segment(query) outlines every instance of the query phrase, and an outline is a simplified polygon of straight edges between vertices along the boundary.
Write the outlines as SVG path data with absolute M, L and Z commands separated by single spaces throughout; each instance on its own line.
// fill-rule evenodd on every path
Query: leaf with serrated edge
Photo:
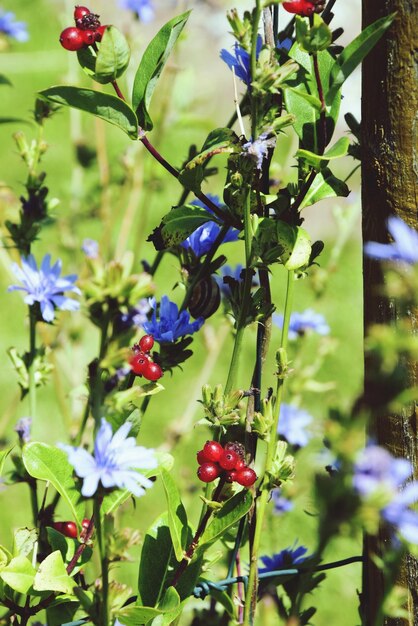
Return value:
M 118 127 L 133 139 L 138 139 L 138 123 L 135 113 L 129 105 L 118 97 L 108 94 L 93 90 L 68 86 L 56 86 L 39 92 L 41 96 L 55 103 L 75 108 L 92 114 Z
M 140 125 L 145 130 L 151 130 L 153 126 L 148 110 L 152 96 L 159 78 L 172 49 L 181 33 L 185 25 L 190 14 L 189 10 L 166 23 L 152 40 L 149 44 L 142 58 L 135 76 L 132 97 L 132 101 L 133 107 L 136 111 Z
M 68 504 L 72 512 L 74 518 L 80 526 L 84 517 L 85 507 L 75 483 L 73 476 L 74 468 L 69 462 L 66 453 L 60 449 L 43 443 L 31 442 L 24 446 L 22 454 L 23 463 L 30 476 L 45 481 L 49 481 Z

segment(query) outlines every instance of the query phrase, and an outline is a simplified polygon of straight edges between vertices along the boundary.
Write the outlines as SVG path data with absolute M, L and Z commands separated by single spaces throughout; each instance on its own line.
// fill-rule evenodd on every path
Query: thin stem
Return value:
M 243 338 L 245 329 L 249 303 L 251 294 L 252 277 L 251 272 L 251 244 L 250 221 L 250 191 L 249 189 L 245 200 L 244 213 L 244 226 L 245 248 L 246 266 L 243 293 L 240 314 L 237 321 L 237 328 L 233 352 L 232 356 L 227 380 L 224 393 L 227 394 L 234 388 L 237 374 Z
M 36 386 L 34 364 L 36 353 L 36 315 L 31 306 L 29 306 L 29 350 L 28 381 L 29 385 L 28 389 L 29 409 L 30 416 L 33 421 L 36 419 Z
M 103 498 L 99 496 L 94 499 L 94 520 L 98 542 L 100 555 L 102 580 L 102 601 L 99 609 L 101 626 L 108 626 L 109 622 L 108 596 L 109 592 L 109 563 L 107 555 L 107 551 L 105 531 L 101 518 L 101 506 Z
M 255 610 L 257 598 L 258 578 L 258 557 L 264 518 L 265 513 L 270 491 L 268 488 L 263 488 L 258 501 L 256 525 L 251 553 L 249 578 L 245 604 L 244 626 L 252 626 L 254 619 Z M 268 477 L 271 471 L 274 460 L 277 438 L 277 430 L 283 391 L 283 379 L 278 377 L 277 388 L 277 392 L 275 408 L 275 418 L 271 430 L 268 444 L 264 471 L 263 475 Z M 288 273 L 283 325 L 281 337 L 280 348 L 286 350 L 288 341 L 288 332 L 293 300 L 294 276 L 294 271 L 290 270 Z
M 326 107 L 324 93 L 320 74 L 317 54 L 313 52 L 312 56 L 315 80 L 317 86 L 318 96 L 321 103 L 320 119 L 320 123 L 321 135 L 318 142 L 318 153 L 322 155 L 324 151 L 327 144 L 326 112 Z
M 255 80 L 257 64 L 257 50 L 258 28 L 262 12 L 261 4 L 260 0 L 256 0 L 256 5 L 253 13 L 252 26 L 251 49 L 250 65 L 251 69 L 251 81 Z M 253 142 L 256 139 L 258 122 L 258 102 L 252 93 L 251 96 L 251 138 Z

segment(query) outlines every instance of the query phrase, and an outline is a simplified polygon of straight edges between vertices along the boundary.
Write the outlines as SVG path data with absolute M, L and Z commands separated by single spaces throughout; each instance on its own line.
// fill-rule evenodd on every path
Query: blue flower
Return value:
M 221 228 L 215 221 L 209 221 L 199 227 L 186 239 L 181 244 L 182 247 L 189 250 L 192 250 L 196 257 L 199 258 L 208 253 L 219 234 Z M 228 242 L 237 241 L 239 232 L 237 229 L 229 228 L 223 240 L 223 243 Z M 213 213 L 199 200 L 194 200 L 191 204 L 206 209 L 209 213 Z M 208 195 L 208 198 L 218 205 L 220 204 L 218 196 Z
M 155 18 L 155 13 L 153 5 L 150 0 L 119 0 L 119 5 L 123 8 L 131 11 L 135 13 L 139 20 L 145 23 L 151 22 Z
M 3 33 L 8 36 L 15 39 L 20 42 L 26 42 L 29 38 L 27 27 L 26 23 L 22 22 L 15 22 L 15 14 L 12 12 L 5 12 L 0 10 L 0 33 Z
M 10 286 L 7 291 L 13 291 L 17 290 L 26 292 L 27 294 L 24 299 L 25 303 L 31 306 L 37 301 L 40 305 L 41 313 L 43 318 L 46 322 L 50 322 L 54 320 L 55 314 L 55 308 L 72 311 L 79 310 L 80 303 L 64 295 L 64 292 L 68 291 L 73 293 L 80 294 L 80 290 L 74 284 L 77 279 L 77 275 L 70 275 L 60 278 L 62 264 L 60 259 L 51 267 L 50 263 L 51 257 L 48 253 L 42 261 L 39 271 L 34 256 L 30 254 L 26 259 L 22 258 L 22 267 L 14 263 L 11 268 L 18 279 L 22 282 L 23 286 Z
M 324 336 L 330 333 L 330 329 L 323 315 L 315 312 L 311 309 L 307 309 L 301 313 L 295 312 L 291 314 L 289 326 L 289 339 L 294 340 L 303 335 L 308 331 L 312 331 Z M 273 314 L 273 322 L 281 329 L 283 325 L 283 315 L 279 314 Z
M 200 317 L 193 322 L 190 322 L 190 315 L 185 309 L 179 313 L 178 306 L 169 300 L 168 296 L 163 296 L 160 303 L 159 312 L 159 319 L 157 319 L 157 305 L 154 298 L 150 301 L 153 309 L 153 314 L 151 320 L 143 324 L 144 331 L 153 336 L 155 341 L 162 343 L 174 342 L 178 339 L 188 334 L 192 334 L 200 329 L 204 322 L 204 318 Z
M 268 133 L 263 133 L 254 141 L 249 141 L 243 145 L 244 153 L 252 158 L 256 161 L 257 170 L 261 170 L 263 161 L 268 155 L 269 148 L 274 148 L 276 143 L 276 138 L 268 135 Z
M 273 513 L 278 516 L 282 515 L 288 512 L 293 509 L 294 504 L 288 499 L 281 495 L 281 489 L 276 488 L 272 492 L 272 498 L 274 506 Z
M 82 249 L 87 258 L 94 259 L 98 258 L 99 254 L 99 243 L 95 240 L 88 238 L 87 238 L 83 240 Z
M 293 44 L 293 40 L 288 37 L 286 37 L 282 40 L 278 41 L 276 46 L 278 50 L 282 50 L 285 52 L 289 52 Z
M 306 559 L 307 548 L 303 546 L 296 547 L 294 546 L 285 549 L 278 553 L 274 554 L 270 557 L 266 556 L 262 556 L 261 559 L 265 567 L 259 569 L 259 574 L 272 572 L 277 570 L 290 568 L 303 563 Z
M 234 68 L 235 75 L 247 85 L 247 87 L 250 87 L 252 79 L 250 65 L 250 54 L 245 50 L 236 42 L 234 46 L 234 54 L 232 54 L 225 49 L 221 49 L 220 55 L 221 59 L 227 64 L 230 69 Z M 260 34 L 257 39 L 256 58 L 258 59 L 262 46 L 262 39 Z
M 31 429 L 32 419 L 29 417 L 21 417 L 18 421 L 14 429 L 17 433 L 21 442 L 21 443 L 25 444 L 29 442 L 31 437 Z
M 414 229 L 409 227 L 403 220 L 398 217 L 392 216 L 387 221 L 388 230 L 394 241 L 390 244 L 384 244 L 376 242 L 369 242 L 365 244 L 364 249 L 365 254 L 370 257 L 378 260 L 382 260 L 402 262 L 409 264 L 414 264 L 418 262 L 418 234 Z
M 413 481 L 404 487 L 404 483 L 412 475 L 412 466 L 408 460 L 394 457 L 385 449 L 375 445 L 371 445 L 364 450 L 354 467 L 353 484 L 359 495 L 366 499 L 376 494 L 380 494 L 386 501 L 380 511 L 382 518 L 394 527 L 403 538 L 412 543 L 418 543 L 418 513 L 410 509 L 408 506 L 418 501 L 418 481 Z
M 308 443 L 311 436 L 304 428 L 309 425 L 313 419 L 311 415 L 305 411 L 289 404 L 283 403 L 280 409 L 279 423 L 277 432 L 291 444 L 297 446 L 303 447 Z
M 100 428 L 97 433 L 94 448 L 94 457 L 85 448 L 76 448 L 65 445 L 60 446 L 67 452 L 70 464 L 74 467 L 76 473 L 79 477 L 84 479 L 81 492 L 84 497 L 91 497 L 96 493 L 100 482 L 105 489 L 116 488 L 128 490 L 137 497 L 144 495 L 146 489 L 152 486 L 153 482 L 135 470 L 139 469 L 144 470 L 157 468 L 157 462 L 154 450 L 136 446 L 135 437 L 127 437 L 132 426 L 131 422 L 126 422 L 113 435 L 111 425 L 102 417 Z

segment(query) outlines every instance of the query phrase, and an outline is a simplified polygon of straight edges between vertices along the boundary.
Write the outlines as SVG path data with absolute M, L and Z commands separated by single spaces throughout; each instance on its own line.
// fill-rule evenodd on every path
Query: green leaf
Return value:
M 38 540 L 38 533 L 36 529 L 20 528 L 15 531 L 14 538 L 14 544 L 13 551 L 15 556 L 19 555 L 23 556 L 27 556 L 32 553 L 35 545 Z
M 0 546 L 0 571 L 3 569 L 12 558 L 11 554 L 4 546 Z
M 168 513 L 160 515 L 148 530 L 145 536 L 141 554 L 139 570 L 138 585 L 139 601 L 143 604 L 149 606 L 154 606 L 158 604 L 162 592 L 164 588 L 169 566 L 174 554 L 172 541 L 168 524 Z
M 154 127 L 148 112 L 150 102 L 158 80 L 168 59 L 172 49 L 181 33 L 191 12 L 189 10 L 166 23 L 152 40 L 145 51 L 138 68 L 134 81 L 132 97 L 132 103 L 138 117 L 140 126 L 145 130 L 150 130 Z
M 141 408 L 143 397 L 155 395 L 164 390 L 164 386 L 159 383 L 155 382 L 154 383 L 146 384 L 142 386 L 136 385 L 126 390 L 114 393 L 109 399 L 108 402 L 116 412 L 120 413 L 132 405 L 134 407 Z
M 26 557 L 19 555 L 12 559 L 8 565 L 0 572 L 0 576 L 4 582 L 17 592 L 24 594 L 32 587 L 36 572 L 31 563 Z
M 32 122 L 26 119 L 17 117 L 0 117 L 0 124 L 14 123 L 25 124 L 31 124 Z
M 129 45 L 125 37 L 118 29 L 113 26 L 107 26 L 104 32 L 98 51 L 95 70 L 95 80 L 101 83 L 107 83 L 115 80 L 124 73 L 129 63 L 130 57 L 130 50 Z
M 79 546 L 79 542 L 75 539 L 66 537 L 61 533 L 50 527 L 46 528 L 49 543 L 53 551 L 60 551 L 63 560 L 66 565 L 70 562 L 74 555 L 76 550 Z M 91 558 L 92 554 L 92 550 L 88 545 L 83 551 L 81 556 L 78 561 L 76 566 L 73 570 L 72 575 L 76 574 Z
M 317 202 L 325 198 L 334 197 L 346 197 L 349 195 L 350 191 L 345 182 L 334 176 L 329 168 L 324 168 L 319 172 L 318 172 L 300 207 L 300 210 Z
M 184 555 L 184 552 L 187 546 L 188 532 L 188 524 L 186 511 L 181 500 L 180 493 L 176 484 L 170 473 L 168 473 L 165 469 L 161 469 L 161 475 L 167 500 L 168 514 L 168 522 L 174 550 L 177 561 L 181 561 Z
M 25 445 L 22 452 L 23 462 L 29 475 L 40 480 L 49 481 L 68 504 L 73 515 L 74 520 L 77 521 L 80 527 L 84 516 L 85 507 L 79 491 L 76 486 L 73 476 L 74 469 L 68 460 L 67 455 L 63 450 L 43 443 L 32 442 Z
M 125 102 L 119 98 L 112 95 L 89 89 L 85 89 L 68 86 L 56 86 L 39 92 L 41 96 L 52 102 L 63 105 L 69 106 L 92 114 L 118 127 L 126 133 L 131 139 L 138 139 L 138 122 L 135 114 L 131 107 Z
M 67 594 L 72 595 L 75 584 L 74 580 L 67 573 L 63 559 L 59 549 L 46 557 L 39 566 L 38 572 L 36 573 L 33 585 L 34 589 L 38 591 L 55 591 Z
M 116 618 L 125 626 L 141 626 L 163 613 L 159 609 L 144 606 L 130 605 L 116 612 Z
M 210 132 L 202 147 L 201 151 L 191 160 L 186 164 L 185 168 L 190 170 L 199 165 L 202 165 L 207 159 L 212 158 L 215 154 L 236 152 L 238 147 L 240 146 L 239 138 L 234 131 L 228 128 L 221 127 Z
M 197 549 L 198 556 L 211 545 L 216 541 L 221 538 L 228 529 L 239 521 L 251 508 L 253 501 L 253 497 L 249 490 L 243 489 L 224 503 L 221 510 L 218 511 L 206 528 L 202 536 Z
M 181 243 L 201 225 L 209 221 L 217 221 L 217 219 L 207 210 L 202 207 L 189 204 L 181 206 L 173 209 L 167 214 L 163 218 L 161 223 L 157 230 L 159 238 L 161 239 L 163 248 L 169 248 Z
M 303 158 L 307 163 L 309 165 L 319 170 L 321 167 L 322 163 L 331 160 L 342 157 L 347 155 L 350 144 L 348 137 L 342 137 L 328 150 L 322 155 L 315 154 L 309 150 L 299 149 L 295 154 L 295 158 Z
M 309 27 L 309 22 L 304 18 L 298 15 L 296 17 L 296 39 L 302 49 L 309 53 L 316 53 L 327 49 L 332 42 L 332 33 L 329 27 L 318 14 L 313 14 L 313 26 Z
M 230 596 L 226 591 L 221 591 L 217 589 L 212 588 L 210 594 L 213 598 L 223 606 L 231 619 L 235 621 L 236 619 L 236 610 L 233 601 Z
M 295 116 L 294 128 L 302 142 L 304 148 L 315 152 L 317 144 L 317 134 L 322 131 L 322 123 L 320 119 L 320 109 L 317 105 L 319 101 L 316 82 L 313 74 L 312 61 L 310 55 L 302 49 L 296 42 L 289 52 L 289 56 L 299 64 L 300 68 L 295 79 L 287 80 L 284 91 L 284 97 L 287 111 Z M 317 54 L 318 67 L 324 94 L 328 94 L 331 70 L 335 63 L 334 57 L 325 49 Z M 341 93 L 338 91 L 326 113 L 327 144 L 331 140 L 339 113 L 341 98 Z
M 308 233 L 300 227 L 295 226 L 291 226 L 286 223 L 278 220 L 276 224 L 278 244 L 283 247 L 284 251 L 281 256 L 281 261 L 287 270 L 299 270 L 309 263 L 311 252 L 311 243 Z
M 338 91 L 346 80 L 372 49 L 390 26 L 394 20 L 395 14 L 391 14 L 380 19 L 370 25 L 359 34 L 343 51 L 339 56 L 332 69 L 330 84 L 330 89 L 326 95 L 326 103 L 331 104 Z

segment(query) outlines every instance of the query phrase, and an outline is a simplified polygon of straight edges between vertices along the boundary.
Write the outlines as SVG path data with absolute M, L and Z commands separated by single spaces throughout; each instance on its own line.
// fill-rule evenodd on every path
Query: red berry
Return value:
M 208 462 L 208 460 L 205 455 L 203 451 L 204 450 L 201 450 L 197 452 L 197 462 L 201 465 Z
M 149 352 L 153 347 L 154 343 L 154 340 L 152 335 L 144 335 L 139 342 L 139 346 L 141 350 L 145 352 Z
M 98 27 L 95 32 L 95 38 L 96 42 L 100 42 L 107 27 L 107 25 L 102 25 Z
M 129 363 L 134 374 L 138 376 L 143 376 L 146 369 L 148 365 L 149 361 L 146 355 L 141 351 L 137 352 L 130 358 Z
M 235 479 L 239 484 L 245 487 L 250 487 L 257 480 L 257 476 L 254 470 L 248 467 L 247 467 L 237 472 Z
M 239 458 L 235 466 L 235 470 L 240 471 L 246 467 L 245 461 L 240 458 Z
M 236 479 L 237 471 L 233 470 L 227 472 L 225 478 L 226 482 L 231 483 L 235 481 Z
M 90 524 L 90 519 L 88 518 L 84 518 L 82 521 L 82 528 L 86 530 L 87 530 Z
M 215 441 L 207 441 L 203 448 L 203 453 L 205 456 L 207 461 L 212 462 L 218 462 L 223 454 L 224 450 L 221 444 Z
M 71 521 L 65 522 L 56 522 L 52 524 L 53 528 L 62 534 L 70 538 L 77 538 L 78 534 L 77 527 L 75 523 Z
M 283 2 L 282 5 L 285 10 L 291 13 L 296 14 L 303 16 L 308 16 L 312 15 L 315 9 L 315 5 L 308 0 L 294 0 L 290 2 Z
M 219 468 L 218 464 L 214 463 L 206 462 L 208 463 L 204 463 L 198 468 L 197 473 L 198 478 L 203 482 L 207 483 L 211 482 L 217 478 L 218 478 L 221 472 L 220 468 Z
M 95 31 L 91 30 L 82 30 L 82 35 L 84 43 L 84 44 L 88 46 L 94 44 L 96 40 L 96 35 Z
M 83 6 L 79 6 L 77 5 L 74 10 L 74 18 L 77 22 L 77 20 L 81 20 L 85 16 L 90 14 L 90 11 L 87 7 Z
M 154 382 L 156 381 L 163 376 L 163 372 L 161 368 L 158 364 L 151 361 L 147 359 L 147 363 L 146 365 L 143 373 L 144 377 L 150 381 Z
M 75 27 L 68 27 L 61 32 L 60 38 L 60 42 L 63 47 L 67 50 L 71 51 L 75 51 L 79 50 L 84 47 L 85 44 L 81 30 Z
M 230 450 L 225 450 L 219 460 L 219 463 L 222 468 L 226 470 L 234 470 L 239 459 L 238 455 L 234 451 Z

